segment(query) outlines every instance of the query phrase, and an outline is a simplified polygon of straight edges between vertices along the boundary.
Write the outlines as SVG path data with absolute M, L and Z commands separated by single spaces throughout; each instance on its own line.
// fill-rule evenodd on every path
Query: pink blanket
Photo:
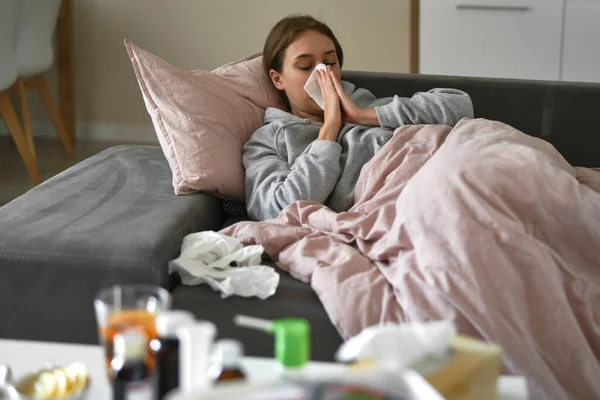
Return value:
M 457 126 L 406 126 L 398 129 L 388 144 L 363 168 L 356 192 L 356 205 L 348 212 L 336 213 L 315 202 L 296 202 L 285 209 L 277 219 L 263 222 L 241 222 L 223 231 L 247 243 L 260 243 L 279 266 L 293 276 L 311 284 L 335 326 L 345 339 L 358 333 L 367 326 L 388 321 L 421 321 L 446 318 L 454 320 L 461 333 L 480 337 L 504 346 L 506 366 L 511 373 L 528 376 L 533 398 L 564 399 L 600 399 L 600 194 L 593 188 L 600 185 L 600 170 L 572 168 L 550 144 L 495 121 L 463 119 Z

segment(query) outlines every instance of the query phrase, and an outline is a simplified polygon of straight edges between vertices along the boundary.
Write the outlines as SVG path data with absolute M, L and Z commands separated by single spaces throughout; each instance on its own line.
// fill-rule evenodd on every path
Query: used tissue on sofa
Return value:
M 211 231 L 188 234 L 184 239 L 180 256 L 169 263 L 169 273 L 176 272 L 181 276 L 183 285 L 196 285 L 206 283 L 215 291 L 220 291 L 223 298 L 235 295 L 246 297 L 256 296 L 262 299 L 266 299 L 275 293 L 279 282 L 279 274 L 271 267 L 260 265 L 264 247 L 257 245 L 244 247 L 242 243 L 231 237 Z
M 324 101 L 321 93 L 321 89 L 317 80 L 316 75 L 316 70 L 322 70 L 326 71 L 327 69 L 325 64 L 321 63 L 316 66 L 313 70 L 306 83 L 304 87 L 305 90 L 309 95 L 317 104 L 322 109 L 324 109 Z

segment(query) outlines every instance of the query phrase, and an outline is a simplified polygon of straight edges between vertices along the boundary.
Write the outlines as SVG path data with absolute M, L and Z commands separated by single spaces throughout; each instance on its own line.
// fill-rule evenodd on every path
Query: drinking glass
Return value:
M 157 337 L 155 322 L 156 316 L 162 311 L 169 309 L 171 302 L 171 297 L 168 291 L 158 286 L 139 284 L 128 284 L 126 285 L 116 285 L 102 290 L 96 297 L 94 303 L 99 334 L 100 343 L 104 348 L 107 373 L 110 380 L 111 374 L 111 363 L 113 356 L 113 342 L 115 334 L 131 329 L 138 329 L 144 332 L 149 342 Z M 154 367 L 154 361 L 150 347 L 148 347 L 146 362 L 151 371 Z

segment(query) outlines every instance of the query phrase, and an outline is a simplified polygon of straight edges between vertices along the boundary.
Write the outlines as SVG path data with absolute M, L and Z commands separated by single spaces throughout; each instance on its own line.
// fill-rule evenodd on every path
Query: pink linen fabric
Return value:
M 146 104 L 161 146 L 172 171 L 175 194 L 185 194 L 200 191 L 210 192 L 224 199 L 245 201 L 244 171 L 242 161 L 242 148 L 254 131 L 263 124 L 265 108 L 281 106 L 279 93 L 273 86 L 262 67 L 262 56 L 258 54 L 223 66 L 212 71 L 185 71 L 171 65 L 163 59 L 141 49 L 126 39 L 125 44 Z
M 268 255 L 293 276 L 311 284 L 334 325 L 345 339 L 367 327 L 382 322 L 403 322 L 452 319 L 461 333 L 499 343 L 504 350 L 507 371 L 528 377 L 533 399 L 600 399 L 600 194 L 598 188 L 600 170 L 572 168 L 550 144 L 496 121 L 463 119 L 457 126 L 405 126 L 396 130 L 391 141 L 362 169 L 352 210 L 338 214 L 318 203 L 304 201 L 291 204 L 274 221 L 238 223 L 222 231 L 248 244 L 262 243 Z

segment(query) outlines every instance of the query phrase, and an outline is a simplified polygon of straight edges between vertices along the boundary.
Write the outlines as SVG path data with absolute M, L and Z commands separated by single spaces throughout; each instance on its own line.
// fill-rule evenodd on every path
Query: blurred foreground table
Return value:
M 91 379 L 91 387 L 84 399 L 89 400 L 105 400 L 110 399 L 112 395 L 106 374 L 103 349 L 98 345 L 88 345 L 0 339 L 0 364 L 7 364 L 12 368 L 14 378 L 19 378 L 25 374 L 39 369 L 50 363 L 58 366 L 74 362 L 80 362 L 87 366 Z M 256 382 L 271 381 L 277 376 L 277 366 L 273 359 L 253 357 L 245 357 L 243 361 L 245 371 L 251 380 Z M 502 376 L 499 381 L 498 387 L 500 400 L 527 400 L 527 386 L 524 377 Z M 310 362 L 307 368 L 308 372 L 317 374 L 321 371 L 325 373 L 344 369 L 344 365 L 324 362 Z

